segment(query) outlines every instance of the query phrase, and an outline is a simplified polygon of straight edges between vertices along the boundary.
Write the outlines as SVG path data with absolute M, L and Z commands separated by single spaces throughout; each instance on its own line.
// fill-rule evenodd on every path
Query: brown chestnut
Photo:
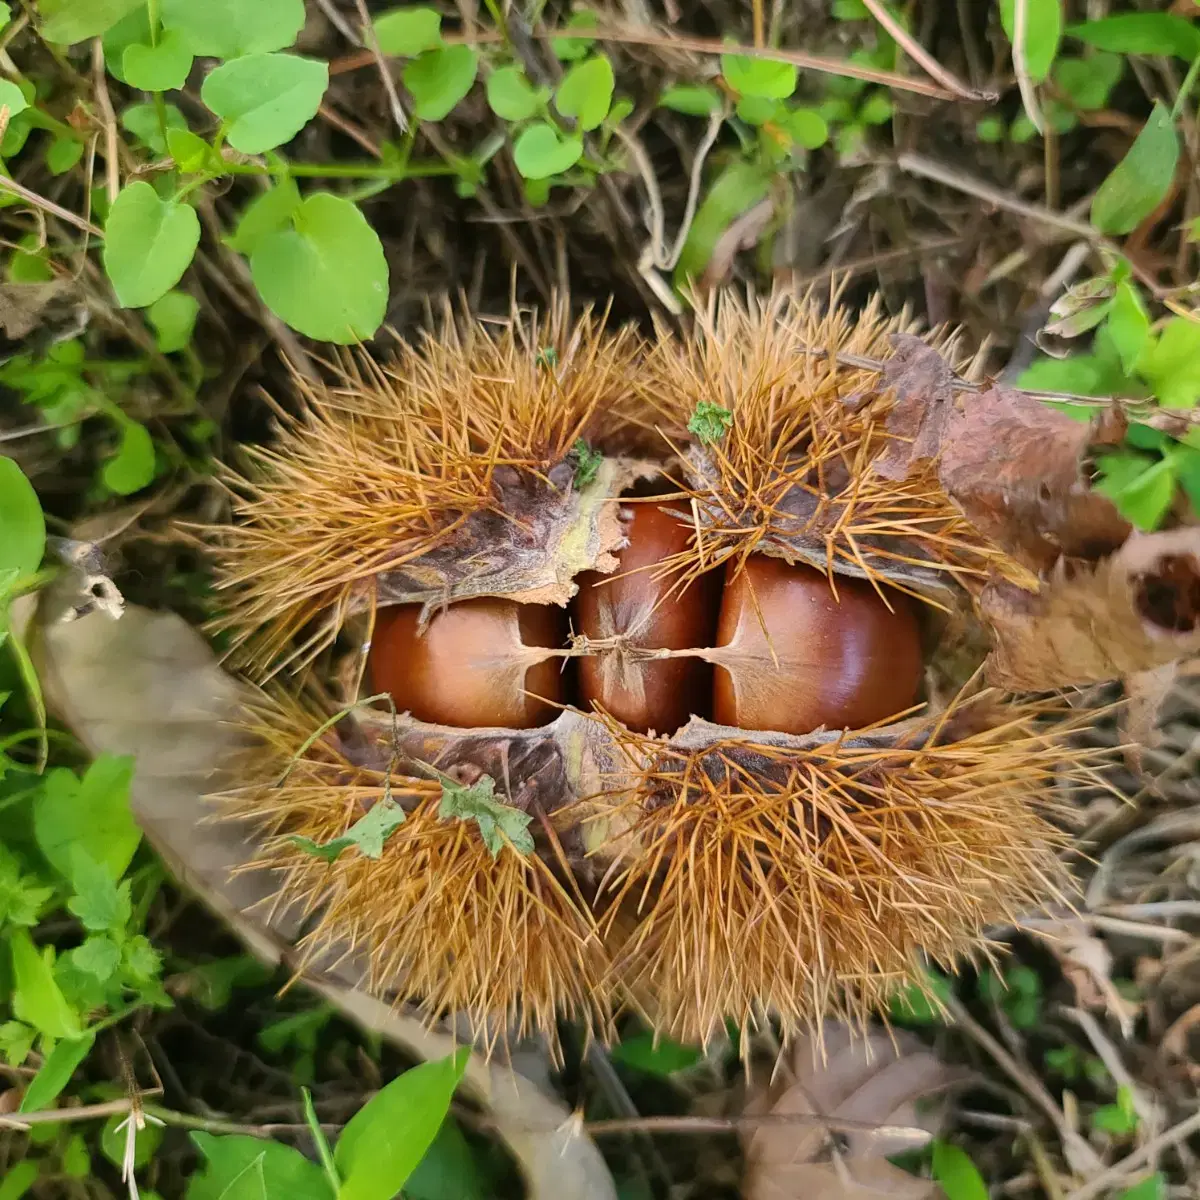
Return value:
M 424 631 L 418 631 L 419 605 L 397 605 L 378 610 L 367 666 L 375 689 L 390 693 L 400 711 L 408 711 L 418 720 L 447 726 L 529 728 L 550 721 L 565 692 L 560 659 L 538 650 L 563 646 L 566 636 L 566 616 L 560 609 L 493 598 L 477 598 L 457 602 L 433 615 Z
M 629 646 L 656 649 L 689 649 L 711 645 L 719 602 L 720 572 L 707 573 L 680 590 L 677 572 L 662 575 L 654 567 L 687 548 L 692 529 L 687 510 L 652 500 L 629 505 L 621 512 L 628 543 L 618 554 L 618 566 L 612 576 L 591 572 L 582 575 L 574 612 L 577 628 L 591 640 L 623 637 Z M 579 669 L 580 690 L 585 705 L 594 702 L 635 732 L 674 732 L 692 715 L 708 714 L 712 667 L 698 658 L 638 659 L 618 645 L 581 658 Z
M 835 595 L 825 574 L 810 566 L 792 566 L 777 558 L 759 555 L 749 557 L 740 571 L 730 563 L 719 619 L 714 687 L 714 720 L 724 725 L 801 734 L 820 728 L 857 728 L 876 723 L 911 706 L 918 696 L 924 670 L 920 632 L 912 600 L 891 588 L 886 591 L 891 610 L 869 581 L 838 576 Z

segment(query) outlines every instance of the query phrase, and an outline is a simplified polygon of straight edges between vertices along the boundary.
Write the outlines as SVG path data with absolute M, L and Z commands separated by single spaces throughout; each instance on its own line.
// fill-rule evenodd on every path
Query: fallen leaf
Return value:
M 273 906 L 274 883 L 270 873 L 245 869 L 257 852 L 245 829 L 232 821 L 213 822 L 206 796 L 224 784 L 219 764 L 228 760 L 241 738 L 233 725 L 243 698 L 242 687 L 221 669 L 205 640 L 177 615 L 128 605 L 117 617 L 98 609 L 72 619 L 45 619 L 48 613 L 69 614 L 79 607 L 80 596 L 50 595 L 42 607 L 37 646 L 40 673 L 49 704 L 93 754 L 132 754 L 137 760 L 130 797 L 136 818 L 173 873 L 233 929 L 257 958 L 271 966 L 289 962 L 302 931 L 300 911 Z M 465 1093 L 486 1109 L 521 1168 L 531 1200 L 617 1200 L 614 1182 L 597 1148 L 563 1105 L 507 1065 L 471 1055 L 462 1086 Z M 353 986 L 361 974 L 353 966 L 322 959 L 299 975 L 302 982 L 329 1000 L 346 1016 L 423 1059 L 438 1059 L 452 1053 L 458 1043 L 383 999 L 375 999 Z
M 1148 670 L 1136 672 L 1124 680 L 1125 704 L 1121 707 L 1118 718 L 1121 741 L 1127 748 L 1124 752 L 1127 763 L 1136 771 L 1143 772 L 1144 749 L 1158 745 L 1161 740 L 1161 732 L 1158 727 L 1159 714 L 1180 673 L 1180 663 L 1173 661 Z
M 879 1031 L 861 1036 L 840 1023 L 826 1022 L 818 1038 L 810 1036 L 798 1040 L 789 1056 L 790 1072 L 779 1072 L 773 1085 L 753 1096 L 747 1105 L 748 1115 L 795 1116 L 796 1122 L 761 1124 L 746 1138 L 747 1169 L 743 1193 L 746 1200 L 875 1200 L 880 1197 L 928 1200 L 941 1194 L 935 1182 L 913 1176 L 888 1162 L 889 1156 L 925 1145 L 934 1135 L 937 1115 L 917 1105 L 964 1078 L 925 1049 L 917 1039 L 899 1030 L 893 1038 Z M 830 1124 L 809 1120 L 815 1114 L 827 1118 Z M 869 1128 L 847 1127 L 849 1121 Z
M 1058 563 L 1037 592 L 1030 592 L 1003 581 L 989 583 L 980 597 L 980 612 L 994 632 L 995 644 L 986 664 L 989 682 L 1017 691 L 1071 687 L 1129 677 L 1200 651 L 1200 528 L 1186 528 L 1149 534 L 1134 533 L 1114 555 L 1094 566 Z
M 978 394 L 954 393 L 951 370 L 937 351 L 913 335 L 896 334 L 896 355 L 885 363 L 882 376 L 897 398 L 887 424 L 894 439 L 873 466 L 885 478 L 903 479 L 925 462 L 933 460 L 942 487 L 978 530 L 1035 572 L 1046 569 L 1063 557 L 1096 560 L 1125 542 L 1131 529 L 1108 498 L 1091 489 L 1085 464 L 1091 447 L 1120 442 L 1126 424 L 1117 412 L 1103 412 L 1091 423 L 1081 423 L 1022 392 L 997 386 Z
M 1131 1036 L 1134 1023 L 1140 1011 L 1140 1006 L 1124 998 L 1116 988 L 1112 979 L 1113 958 L 1105 942 L 1091 934 L 1080 921 L 1069 921 L 1047 927 L 1048 939 L 1046 945 L 1057 959 L 1065 977 L 1074 989 L 1077 1007 L 1106 1013 L 1118 1023 L 1126 1040 Z

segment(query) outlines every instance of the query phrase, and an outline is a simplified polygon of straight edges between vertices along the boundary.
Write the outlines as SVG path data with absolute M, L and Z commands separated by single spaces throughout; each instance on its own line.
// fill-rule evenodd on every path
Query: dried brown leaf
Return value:
M 1014 690 L 1041 690 L 1082 685 L 1128 677 L 1200 651 L 1200 529 L 1190 528 L 1147 534 L 1134 534 L 1114 555 L 1093 567 L 1058 563 L 1037 593 L 995 581 L 986 587 L 979 602 L 982 614 L 994 630 L 995 646 L 986 664 L 989 682 Z
M 937 351 L 913 335 L 899 334 L 894 339 L 897 354 L 884 365 L 884 379 L 897 398 L 887 426 L 896 439 L 875 463 L 875 472 L 896 480 L 904 479 L 923 462 L 934 459 L 942 487 L 979 531 L 1033 570 L 1045 570 L 1061 557 L 1095 559 L 1117 549 L 1131 530 L 1110 500 L 1090 488 L 1085 465 L 1090 447 L 1120 441 L 1125 424 L 1118 414 L 1103 413 L 1091 424 L 1080 423 L 1017 390 L 994 387 L 983 393 L 954 395 L 951 370 Z
M 913 1177 L 887 1161 L 889 1156 L 922 1145 L 933 1136 L 934 1113 L 918 1111 L 918 1102 L 940 1093 L 961 1078 L 909 1035 L 899 1032 L 894 1039 L 878 1031 L 861 1038 L 844 1025 L 827 1021 L 818 1038 L 811 1035 L 797 1039 L 789 1060 L 790 1069 L 747 1103 L 748 1112 L 797 1117 L 796 1123 L 774 1123 L 757 1127 L 747 1140 L 746 1200 L 873 1200 L 877 1197 L 902 1197 L 906 1200 L 930 1200 L 941 1193 L 933 1182 Z M 830 1126 L 808 1119 L 817 1114 L 830 1120 L 839 1145 L 832 1144 Z M 867 1123 L 875 1128 L 845 1130 L 838 1122 Z

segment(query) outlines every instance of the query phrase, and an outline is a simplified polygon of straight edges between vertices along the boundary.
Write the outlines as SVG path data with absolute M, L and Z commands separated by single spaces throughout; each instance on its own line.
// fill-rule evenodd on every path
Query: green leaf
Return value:
M 404 809 L 392 801 L 384 799 L 374 804 L 344 835 L 322 843 L 300 836 L 292 836 L 290 840 L 308 854 L 332 862 L 346 849 L 356 846 L 366 858 L 377 859 L 381 857 L 387 837 L 406 820 Z
M 127 83 L 133 87 L 155 93 L 183 87 L 191 70 L 193 55 L 182 35 L 175 31 L 166 30 L 161 33 L 157 45 L 134 43 L 126 47 L 122 59 L 123 72 Z
M 734 221 L 769 195 L 774 173 L 759 165 L 737 159 L 715 180 L 696 213 L 674 275 L 676 286 L 682 286 L 690 279 L 699 279 L 710 261 L 718 240 Z
M 22 1200 L 37 1181 L 41 1172 L 41 1159 L 25 1158 L 9 1167 L 0 1181 L 0 1200 Z
M 68 1085 L 75 1071 L 91 1051 L 95 1039 L 94 1034 L 86 1033 L 82 1036 L 58 1041 L 27 1089 L 21 1101 L 19 1112 L 36 1112 L 49 1108 Z
M 1101 477 L 1093 485 L 1095 491 L 1109 497 L 1122 515 L 1140 530 L 1152 531 L 1158 528 L 1174 500 L 1177 487 L 1175 458 L 1162 458 L 1147 465 L 1145 456 L 1119 452 L 1098 456 L 1096 464 Z
M 739 119 L 751 125 L 758 127 L 775 118 L 783 106 L 777 100 L 752 95 L 739 97 L 735 110 Z
M 26 1060 L 38 1035 L 38 1031 L 30 1026 L 18 1021 L 6 1021 L 0 1024 L 0 1057 L 12 1067 L 20 1067 Z
M 718 404 L 705 400 L 700 400 L 687 424 L 687 429 L 703 444 L 712 444 L 721 440 L 733 424 L 733 415 L 731 411 Z
M 29 106 L 27 99 L 21 89 L 14 83 L 8 80 L 0 80 L 0 106 L 8 108 L 10 118 L 26 110 Z
M 199 303 L 191 294 L 180 291 L 171 291 L 150 306 L 146 313 L 154 330 L 158 348 L 164 353 L 178 352 L 186 348 L 191 341 L 199 310 Z
M 1166 324 L 1157 338 L 1146 347 L 1138 364 L 1139 373 L 1152 385 L 1154 395 L 1164 408 L 1192 408 L 1200 397 L 1200 324 L 1183 317 L 1173 317 Z
M 486 94 L 489 106 L 495 114 L 504 120 L 517 121 L 528 119 L 537 113 L 542 103 L 542 98 L 529 82 L 519 67 L 510 65 L 498 68 L 489 75 L 486 82 Z
M 58 768 L 48 773 L 33 803 L 34 832 L 39 848 L 53 867 L 66 879 L 74 882 L 76 847 L 82 846 L 117 880 L 126 870 L 141 840 L 141 833 L 132 816 L 129 804 L 129 789 L 134 769 L 134 759 L 104 754 L 94 760 L 80 781 L 70 769 Z
M 1200 54 L 1200 28 L 1184 18 L 1166 13 L 1126 13 L 1070 26 L 1066 33 L 1100 49 L 1121 54 L 1174 56 L 1191 62 Z
M 1179 140 L 1169 109 L 1157 101 L 1150 117 L 1125 156 L 1101 185 L 1094 198 L 1091 210 L 1091 221 L 1102 233 L 1123 234 L 1130 232 L 1156 208 L 1166 195 L 1173 181 L 1179 156 Z
M 703 1056 L 699 1048 L 679 1043 L 665 1037 L 660 1037 L 656 1040 L 652 1033 L 643 1033 L 624 1040 L 610 1051 L 610 1056 L 613 1061 L 658 1077 L 666 1078 L 677 1072 L 689 1069 L 697 1064 Z
M 324 62 L 285 53 L 258 53 L 244 56 L 225 63 L 207 75 L 201 88 L 201 97 L 206 106 L 227 123 L 227 139 L 234 148 L 246 154 L 259 154 L 288 142 L 297 135 L 316 114 L 328 85 L 328 66 Z
M 580 30 L 579 35 L 561 36 L 551 39 L 551 50 L 560 61 L 577 61 L 587 56 L 595 42 L 594 36 L 587 36 L 585 31 L 596 31 L 598 27 L 598 19 L 596 13 L 585 10 L 574 14 L 565 22 L 565 29 Z
M 87 846 L 77 843 L 72 847 L 71 880 L 76 894 L 68 901 L 68 910 L 77 916 L 88 931 L 123 933 L 132 915 L 129 880 L 123 881 L 119 887 L 106 867 L 95 859 Z
M 1135 286 L 1128 280 L 1123 280 L 1115 289 L 1108 318 L 1108 329 L 1118 353 L 1123 368 L 1127 374 L 1131 374 L 1148 340 L 1150 328 L 1150 320 Z
M 490 1189 L 486 1190 L 475 1160 L 475 1156 L 460 1127 L 452 1116 L 447 1116 L 430 1147 L 405 1184 L 403 1194 L 404 1200 L 485 1200 L 492 1194 Z
M 1156 1172 L 1121 1192 L 1115 1200 L 1166 1200 L 1168 1193 L 1166 1177 L 1160 1172 Z
M 181 171 L 185 173 L 198 173 L 203 169 L 212 151 L 208 143 L 203 139 L 189 130 L 168 128 L 166 142 L 167 149 Z
M 792 95 L 798 82 L 798 71 L 795 65 L 769 59 L 725 54 L 720 57 L 721 72 L 727 84 L 740 95 L 761 97 L 779 100 L 786 99 Z
M 1025 0 L 1025 24 L 1022 50 L 1027 73 L 1036 83 L 1047 79 L 1061 39 L 1063 27 L 1062 0 Z M 1001 0 L 1000 7 L 1003 28 L 1011 43 L 1015 40 L 1016 0 Z
M 933 1143 L 932 1173 L 942 1188 L 948 1200 L 989 1200 L 989 1192 L 986 1184 L 971 1158 L 960 1148 L 939 1139 Z
M 466 1046 L 445 1059 L 423 1063 L 403 1073 L 378 1092 L 351 1119 L 342 1132 L 335 1149 L 335 1163 L 343 1181 L 337 1200 L 391 1200 L 404 1186 L 434 1140 L 448 1112 L 453 1095 L 464 1072 L 470 1052 Z
M 41 35 L 48 42 L 59 44 L 70 44 L 101 35 L 133 10 L 144 4 L 145 0 L 39 0 L 38 9 L 42 18 Z
M 161 0 L 162 23 L 166 29 L 179 31 L 193 55 L 229 59 L 243 55 L 267 53 L 287 48 L 294 43 L 305 22 L 304 0 L 165 0 Z
M 123 127 L 140 140 L 156 154 L 167 154 L 168 144 L 163 138 L 155 105 L 151 103 L 139 103 L 128 108 L 121 114 L 120 121 Z M 172 130 L 185 130 L 187 126 L 186 119 L 181 111 L 173 104 L 165 104 L 166 123 L 169 138 Z
M 119 969 L 122 957 L 121 949 L 113 938 L 103 935 L 95 935 L 87 938 L 80 946 L 69 952 L 71 964 L 79 970 L 93 976 L 101 983 L 107 982 L 112 979 Z
M 124 421 L 120 424 L 121 438 L 117 454 L 105 463 L 101 472 L 101 480 L 109 490 L 118 495 L 130 495 L 147 486 L 154 479 L 156 463 L 153 440 L 148 430 L 138 422 Z
M 77 138 L 62 136 L 56 137 L 47 150 L 45 156 L 45 163 L 52 175 L 59 176 L 70 170 L 82 159 L 85 148 L 85 143 Z
M 405 65 L 402 75 L 403 83 L 414 99 L 414 115 L 421 120 L 437 121 L 446 117 L 469 92 L 475 80 L 479 62 L 477 52 L 469 46 L 457 45 L 426 51 Z
M 777 123 L 791 138 L 793 143 L 808 149 L 815 149 L 827 143 L 829 132 L 828 125 L 816 110 L 807 108 L 797 108 L 784 111 L 777 116 Z
M 525 129 L 516 140 L 513 149 L 514 162 L 519 172 L 526 180 L 537 180 L 546 179 L 566 171 L 579 160 L 583 152 L 582 140 L 577 137 L 561 137 L 556 129 L 547 122 L 540 122 Z
M 443 787 L 437 815 L 443 820 L 456 819 L 476 822 L 483 842 L 494 858 L 504 847 L 506 839 L 518 853 L 525 855 L 531 854 L 536 846 L 528 828 L 533 816 L 495 798 L 495 780 L 485 775 L 470 786 L 461 785 L 449 777 L 437 773 Z
M 574 118 L 579 129 L 586 132 L 602 124 L 610 109 L 615 82 L 612 66 L 606 57 L 599 55 L 578 63 L 568 71 L 559 85 L 555 97 L 555 106 L 560 114 L 568 118 Z
M 1128 1086 L 1121 1086 L 1118 1090 L 1118 1103 L 1100 1107 L 1091 1114 L 1091 1124 L 1093 1128 L 1121 1138 L 1130 1136 L 1136 1132 L 1139 1125 L 1139 1118 L 1132 1102 L 1132 1092 Z
M 19 577 L 33 574 L 38 570 L 45 552 L 46 532 L 44 516 L 35 490 L 16 462 L 11 458 L 0 456 L 0 577 L 12 573 Z M 4 612 L 3 594 L 0 588 L 0 617 Z
M 226 241 L 234 250 L 245 255 L 251 255 L 265 236 L 285 229 L 290 226 L 293 218 L 301 204 L 301 196 L 295 181 L 289 177 L 284 177 L 276 185 L 257 197 L 244 209 L 232 234 Z
M 395 8 L 374 19 L 375 32 L 381 52 L 386 55 L 411 57 L 442 46 L 441 27 L 442 16 L 435 10 L 427 7 Z
M 720 92 L 715 87 L 678 85 L 666 89 L 659 98 L 659 106 L 688 115 L 705 116 L 721 110 L 723 102 Z
M 12 1003 L 14 1015 L 21 1021 L 36 1028 L 45 1036 L 55 1039 L 75 1039 L 81 1037 L 83 1032 L 78 1015 L 67 1002 L 55 978 L 53 967 L 54 951 L 50 945 L 40 952 L 25 929 L 9 930 L 8 939 L 12 960 L 14 985 Z
M 292 1147 L 273 1141 L 240 1135 L 218 1136 L 193 1131 L 191 1138 L 206 1160 L 204 1167 L 189 1179 L 186 1200 L 325 1200 L 331 1200 L 331 1188 L 321 1168 Z
M 947 1020 L 946 1010 L 938 1005 L 951 997 L 953 990 L 950 980 L 938 971 L 925 970 L 921 984 L 911 984 L 890 998 L 889 1013 L 891 1019 L 899 1024 L 910 1026 L 944 1025 Z
M 1077 108 L 1086 111 L 1092 111 L 1106 107 L 1112 89 L 1119 81 L 1124 71 L 1125 61 L 1122 56 L 1101 51 L 1086 58 L 1061 58 L 1055 63 L 1052 74 L 1054 82 L 1070 99 Z
M 593 450 L 583 438 L 578 438 L 573 446 L 571 453 L 576 463 L 574 479 L 575 490 L 582 490 L 593 482 L 604 459 L 603 453 Z
M 11 5 L 6 2 L 0 2 L 0 30 L 3 30 L 11 21 L 12 14 Z
M 271 311 L 300 332 L 312 338 L 348 345 L 373 336 L 385 317 L 388 295 L 388 269 L 380 239 L 351 201 L 324 192 L 307 196 L 293 216 L 294 228 L 264 235 L 255 247 L 250 260 L 254 282 Z
M 185 203 L 161 199 L 149 183 L 139 181 L 126 185 L 113 204 L 106 224 L 103 256 L 104 266 L 122 307 L 134 308 L 148 306 L 177 284 L 194 256 L 200 238 L 200 225 L 195 211 Z

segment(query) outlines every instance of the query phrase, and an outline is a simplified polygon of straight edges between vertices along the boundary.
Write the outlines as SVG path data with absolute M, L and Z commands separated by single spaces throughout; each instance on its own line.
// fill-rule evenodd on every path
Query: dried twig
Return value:
M 115 201 L 119 191 L 119 146 L 117 130 L 117 120 L 107 86 L 106 71 L 102 42 L 97 37 L 93 43 L 93 74 L 95 94 L 103 118 L 105 135 L 106 183 L 110 204 Z
M 101 237 L 103 232 L 99 227 L 53 202 L 7 176 L 0 175 L 0 189 L 6 190 L 15 194 L 30 204 L 57 217 L 61 220 L 74 226 L 93 236 Z
M 1100 1171 L 1084 1184 L 1067 1195 L 1066 1200 L 1094 1200 L 1114 1185 L 1124 1181 L 1144 1164 L 1150 1162 L 1162 1151 L 1200 1132 L 1200 1112 L 1195 1112 L 1188 1118 L 1149 1141 L 1109 1168 Z
M 376 64 L 389 104 L 393 120 L 402 134 L 408 131 L 408 121 L 402 105 L 389 67 L 380 47 L 374 25 L 364 0 L 355 0 L 356 8 L 362 22 L 362 37 L 372 61 Z
M 910 35 L 879 0 L 863 0 L 864 5 L 911 59 L 916 63 L 932 78 L 959 97 L 973 99 L 978 97 L 978 92 L 957 78 L 954 74 L 944 67 Z

